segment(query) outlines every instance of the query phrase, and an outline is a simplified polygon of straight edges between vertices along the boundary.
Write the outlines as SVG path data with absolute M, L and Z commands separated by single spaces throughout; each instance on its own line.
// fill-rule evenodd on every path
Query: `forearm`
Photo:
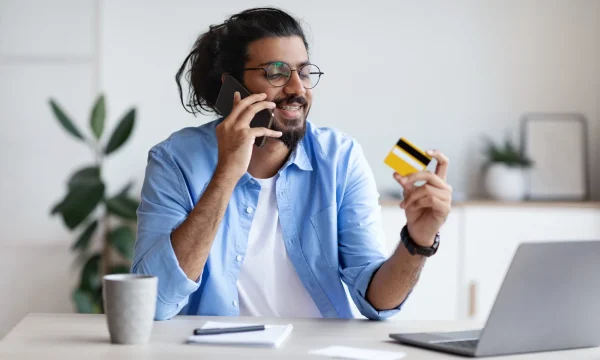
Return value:
M 172 246 L 180 266 L 189 279 L 196 281 L 201 274 L 206 262 L 213 242 L 237 181 L 234 177 L 229 176 L 217 168 L 214 175 L 200 199 L 185 221 L 172 233 L 171 238 Z
M 400 244 L 394 253 L 374 274 L 369 285 L 366 298 L 373 307 L 379 311 L 391 309 L 398 307 L 406 298 L 419 279 L 420 273 L 426 258 L 420 255 L 411 255 L 402 243 Z

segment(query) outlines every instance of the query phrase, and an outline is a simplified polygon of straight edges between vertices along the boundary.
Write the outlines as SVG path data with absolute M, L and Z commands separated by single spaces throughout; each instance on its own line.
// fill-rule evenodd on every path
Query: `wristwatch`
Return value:
M 404 245 L 411 255 L 417 254 L 422 256 L 429 257 L 433 255 L 437 252 L 439 245 L 440 240 L 440 236 L 439 232 L 436 234 L 433 245 L 430 247 L 424 247 L 417 245 L 409 235 L 407 226 L 405 225 L 401 231 L 401 240 Z

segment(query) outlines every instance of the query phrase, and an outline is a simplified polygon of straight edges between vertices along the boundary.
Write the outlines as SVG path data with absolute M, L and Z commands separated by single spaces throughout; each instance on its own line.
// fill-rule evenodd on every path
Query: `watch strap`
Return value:
M 430 257 L 436 253 L 439 246 L 439 242 L 440 236 L 439 232 L 435 235 L 434 244 L 430 247 L 423 247 L 415 243 L 408 232 L 408 228 L 406 224 L 401 231 L 401 240 L 404 245 L 411 255 L 421 255 L 426 257 Z

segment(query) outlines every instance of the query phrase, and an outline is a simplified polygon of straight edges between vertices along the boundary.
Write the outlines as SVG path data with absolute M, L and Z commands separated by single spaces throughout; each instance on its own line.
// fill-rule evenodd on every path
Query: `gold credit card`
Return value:
M 412 173 L 422 171 L 427 167 L 432 158 L 423 151 L 405 139 L 401 138 L 394 146 L 383 162 L 386 164 L 402 176 L 405 176 Z

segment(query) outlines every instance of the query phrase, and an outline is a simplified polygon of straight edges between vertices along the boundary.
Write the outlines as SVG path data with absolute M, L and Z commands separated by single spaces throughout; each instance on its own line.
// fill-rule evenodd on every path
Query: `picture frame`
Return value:
M 590 196 L 590 177 L 588 147 L 588 121 L 581 113 L 525 113 L 521 120 L 521 151 L 534 162 L 527 174 L 527 200 L 570 201 L 588 201 Z

